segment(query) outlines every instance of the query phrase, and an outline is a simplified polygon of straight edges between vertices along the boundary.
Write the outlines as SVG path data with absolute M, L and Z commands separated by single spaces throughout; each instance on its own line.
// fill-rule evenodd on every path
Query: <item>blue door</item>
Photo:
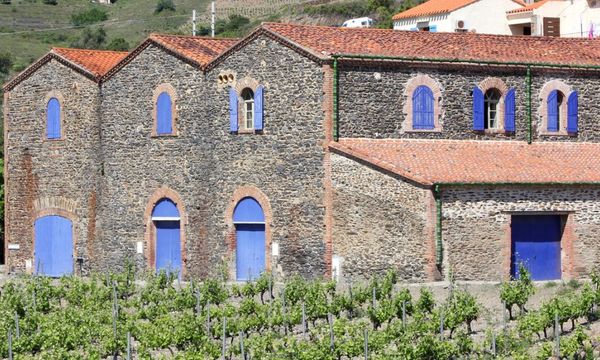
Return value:
M 262 208 L 256 200 L 248 197 L 241 200 L 235 208 L 233 218 L 236 229 L 236 279 L 239 281 L 244 281 L 256 279 L 265 269 L 265 258 L 266 254 L 265 241 L 265 220 Z
M 68 219 L 60 216 L 52 215 L 42 217 L 36 220 L 34 225 L 35 231 L 34 268 L 35 273 L 56 277 L 73 274 L 73 235 L 72 222 Z
M 513 277 L 517 278 L 519 264 L 523 264 L 531 274 L 533 280 L 555 280 L 561 278 L 561 237 L 562 233 L 561 216 L 557 215 L 533 215 L 529 216 L 512 216 L 511 230 L 512 242 L 512 267 L 511 272 Z
M 156 205 L 153 211 L 152 216 L 156 232 L 155 245 L 155 267 L 157 272 L 163 270 L 174 273 L 181 277 L 181 232 L 179 212 L 175 204 L 170 199 L 162 199 Z

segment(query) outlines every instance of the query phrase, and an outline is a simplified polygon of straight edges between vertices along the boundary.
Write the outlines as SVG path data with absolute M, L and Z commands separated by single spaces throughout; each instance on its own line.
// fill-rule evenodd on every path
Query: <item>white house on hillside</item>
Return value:
M 536 35 L 570 37 L 595 37 L 600 35 L 600 0 L 542 0 L 525 7 L 507 12 L 507 19 L 511 31 L 510 34 L 517 35 Z
M 395 30 L 413 30 L 447 32 L 468 31 L 491 34 L 511 34 L 506 15 L 507 11 L 519 9 L 527 5 L 520 0 L 430 0 L 426 2 L 401 13 L 396 14 L 393 18 Z

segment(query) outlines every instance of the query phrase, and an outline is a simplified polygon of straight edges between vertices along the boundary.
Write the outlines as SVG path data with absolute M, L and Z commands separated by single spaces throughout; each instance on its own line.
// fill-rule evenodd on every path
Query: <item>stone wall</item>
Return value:
M 438 65 L 401 64 L 394 66 L 381 66 L 364 64 L 357 66 L 343 63 L 340 67 L 339 84 L 339 133 L 342 137 L 395 138 L 494 139 L 527 140 L 528 130 L 526 73 L 524 69 L 504 69 L 489 67 L 453 67 Z M 600 110 L 600 105 L 596 100 L 596 95 L 600 89 L 600 74 L 596 72 L 569 72 L 554 70 L 534 70 L 532 72 L 532 132 L 534 141 L 600 141 L 599 123 L 595 119 Z M 508 88 L 516 88 L 516 130 L 514 134 L 506 133 L 484 133 L 472 131 L 472 90 L 489 77 L 496 77 L 502 80 Z M 540 136 L 538 129 L 541 123 L 541 115 L 539 114 L 540 92 L 545 83 L 555 79 L 561 79 L 574 90 L 579 91 L 579 134 L 575 136 Z M 411 132 L 403 129 L 403 123 L 406 119 L 405 110 L 406 96 L 405 91 L 409 81 L 419 75 L 427 75 L 437 81 L 441 88 L 440 115 L 441 132 Z
M 434 224 L 435 205 L 430 191 L 415 186 L 395 177 L 338 154 L 331 154 L 333 188 L 334 192 L 333 199 L 334 208 L 333 223 L 334 238 L 333 253 L 343 258 L 341 274 L 343 280 L 363 278 L 392 269 L 397 270 L 401 278 L 407 281 L 432 280 L 435 276 L 434 241 Z
M 585 276 L 600 266 L 600 246 L 598 240 L 600 229 L 600 189 L 587 187 L 508 187 L 502 188 L 473 187 L 469 188 L 450 188 L 442 190 L 443 222 L 443 236 L 446 272 L 449 268 L 458 280 L 484 280 L 497 281 L 509 277 L 511 249 L 510 219 L 512 214 L 561 214 L 567 219 L 561 243 L 562 247 L 562 268 L 563 278 L 573 278 Z
M 224 260 L 232 274 L 235 261 L 235 237 L 230 215 L 239 196 L 259 196 L 270 210 L 272 221 L 267 230 L 267 241 L 280 244 L 279 271 L 286 275 L 296 272 L 309 277 L 324 275 L 324 231 L 323 144 L 325 136 L 323 125 L 323 71 L 319 65 L 262 36 L 236 52 L 206 74 L 154 47 L 149 47 L 104 84 L 102 105 L 103 131 L 104 183 L 99 215 L 104 242 L 96 251 L 107 261 L 99 269 L 116 268 L 127 258 L 136 258 L 139 266 L 145 266 L 145 258 L 135 254 L 135 243 L 145 238 L 144 214 L 151 196 L 160 188 L 168 188 L 180 196 L 187 215 L 185 227 L 186 272 L 194 276 L 216 275 Z M 265 86 L 264 131 L 260 134 L 229 134 L 229 86 L 248 79 L 254 80 Z M 167 82 L 177 91 L 177 128 L 180 135 L 173 137 L 152 137 L 152 96 L 154 87 Z M 218 83 L 218 76 L 223 73 L 235 74 L 233 84 Z
M 6 243 L 17 244 L 21 248 L 7 252 L 7 264 L 10 271 L 25 271 L 26 260 L 33 261 L 34 220 L 38 217 L 51 214 L 66 216 L 74 220 L 74 257 L 84 257 L 84 271 L 88 269 L 94 254 L 89 251 L 96 238 L 95 209 L 100 171 L 99 163 L 98 84 L 52 59 L 28 78 L 20 83 L 7 95 L 9 111 L 5 119 L 5 172 L 7 179 L 5 190 L 6 212 Z M 62 120 L 63 140 L 46 140 L 46 103 L 51 93 L 62 99 Z

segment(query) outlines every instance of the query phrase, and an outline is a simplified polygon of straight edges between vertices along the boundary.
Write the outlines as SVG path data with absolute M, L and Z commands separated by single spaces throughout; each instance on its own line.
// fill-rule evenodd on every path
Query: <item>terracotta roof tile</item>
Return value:
M 238 39 L 211 38 L 207 37 L 198 37 L 173 35 L 151 34 L 148 38 L 174 52 L 193 61 L 202 66 L 207 64 L 227 49 L 239 41 Z
M 508 14 L 519 13 L 528 12 L 533 10 L 539 8 L 546 3 L 552 1 L 562 1 L 560 0 L 541 0 L 530 4 L 529 4 L 521 8 L 518 8 L 513 10 L 507 11 Z
M 370 163 L 408 179 L 424 185 L 431 185 L 435 183 L 581 183 L 600 182 L 600 143 L 537 142 L 530 145 L 524 142 L 510 141 L 429 140 L 395 139 L 376 140 L 372 139 L 342 139 L 337 143 L 329 145 L 333 150 Z
M 79 66 L 88 72 L 98 77 L 103 75 L 111 69 L 116 64 L 127 56 L 128 52 L 82 49 L 60 48 L 54 48 L 50 51 Z
M 446 59 L 468 61 L 485 61 L 582 65 L 600 65 L 600 39 L 582 39 L 551 37 L 494 35 L 470 33 L 440 33 L 375 29 L 358 29 L 274 23 L 264 23 L 263 28 L 289 42 L 292 46 L 296 46 L 321 59 L 329 59 L 332 54 L 389 56 L 422 59 Z
M 393 20 L 397 20 L 424 16 L 428 16 L 447 13 L 451 12 L 478 1 L 479 0 L 430 0 L 393 16 Z M 515 2 L 521 5 L 525 5 L 522 1 L 516 0 Z

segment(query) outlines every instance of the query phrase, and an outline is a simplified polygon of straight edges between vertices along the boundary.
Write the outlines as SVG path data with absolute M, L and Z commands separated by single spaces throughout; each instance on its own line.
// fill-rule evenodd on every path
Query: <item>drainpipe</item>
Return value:
M 443 258 L 442 233 L 442 203 L 441 196 L 440 185 L 436 184 L 434 187 L 434 196 L 436 204 L 436 213 L 435 242 L 435 246 L 436 254 L 435 252 L 436 261 L 436 265 L 440 271 L 442 266 Z
M 528 123 L 528 144 L 532 144 L 532 78 L 531 67 L 529 64 L 527 67 L 526 81 L 527 93 L 527 102 L 526 107 Z
M 333 138 L 336 143 L 339 139 L 338 120 L 339 109 L 338 88 L 338 57 L 334 55 L 333 60 L 333 112 L 332 116 L 333 124 Z

